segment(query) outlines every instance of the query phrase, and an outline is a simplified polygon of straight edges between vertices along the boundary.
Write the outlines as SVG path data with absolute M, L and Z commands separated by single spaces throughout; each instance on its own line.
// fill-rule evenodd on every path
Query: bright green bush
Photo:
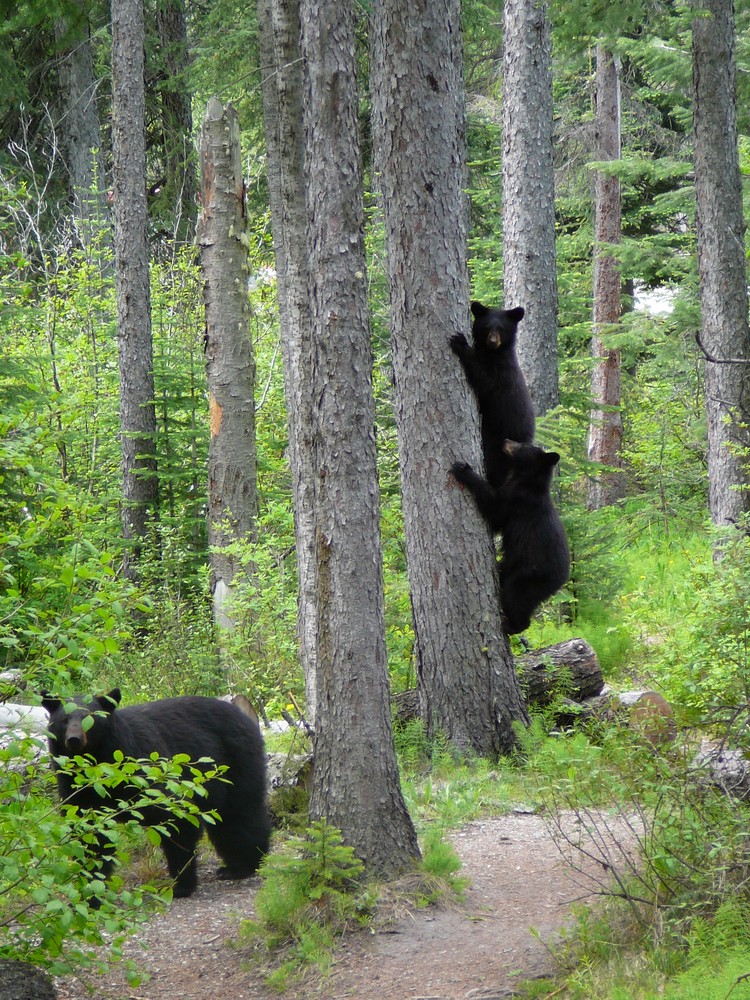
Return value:
M 132 886 L 122 867 L 128 861 L 130 845 L 145 836 L 155 845 L 167 831 L 169 820 L 166 814 L 164 826 L 149 828 L 142 834 L 136 817 L 123 822 L 125 806 L 113 805 L 94 811 L 58 804 L 54 775 L 47 761 L 37 762 L 41 740 L 18 737 L 0 748 L 0 957 L 29 960 L 57 975 L 104 968 L 108 961 L 122 959 L 122 944 L 137 922 L 148 917 L 160 900 L 169 899 L 169 889 L 152 885 Z M 94 764 L 87 757 L 73 759 L 77 784 L 114 792 L 124 784 L 139 791 L 127 807 L 127 815 L 137 814 L 140 807 L 163 804 L 170 812 L 195 822 L 213 820 L 200 806 L 205 781 L 219 773 L 217 769 L 199 769 L 183 757 L 166 760 L 132 761 L 118 756 L 114 764 Z M 117 863 L 113 874 L 105 882 L 93 846 L 103 838 L 112 846 Z M 135 980 L 136 970 L 130 962 L 127 968 Z
M 750 702 L 750 539 L 732 528 L 724 539 L 721 559 L 714 561 L 707 545 L 703 559 L 695 564 L 686 581 L 682 611 L 658 652 L 659 662 L 657 670 L 668 698 L 685 709 L 693 720 L 731 718 L 739 707 Z
M 282 956 L 281 962 L 269 973 L 268 982 L 281 990 L 308 964 L 315 964 L 321 972 L 330 968 L 335 939 L 347 926 L 366 924 L 375 901 L 368 889 L 357 882 L 365 867 L 351 848 L 343 843 L 340 831 L 321 820 L 309 825 L 306 837 L 291 837 L 281 849 L 266 856 L 259 869 L 264 882 L 255 899 L 258 920 L 242 922 L 238 944 L 245 946 L 263 942 L 265 948 Z

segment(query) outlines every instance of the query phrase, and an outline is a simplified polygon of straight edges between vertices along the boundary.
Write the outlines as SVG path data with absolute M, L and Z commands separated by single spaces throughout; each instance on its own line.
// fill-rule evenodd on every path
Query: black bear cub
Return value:
M 262 737 L 257 723 L 232 704 L 217 699 L 193 696 L 173 698 L 118 709 L 121 691 L 114 689 L 108 695 L 91 699 L 70 699 L 78 707 L 66 713 L 65 702 L 45 696 L 43 704 L 50 715 L 48 731 L 50 751 L 54 759 L 88 754 L 98 763 L 112 762 L 118 749 L 127 757 L 147 758 L 154 752 L 165 758 L 186 753 L 193 762 L 205 757 L 228 768 L 221 778 L 210 780 L 204 786 L 208 795 L 199 802 L 207 810 L 216 810 L 220 818 L 215 824 L 206 824 L 206 831 L 224 865 L 217 873 L 221 879 L 243 879 L 254 873 L 270 845 L 270 819 L 267 806 L 266 760 Z M 166 813 L 162 806 L 139 809 L 144 825 L 166 824 L 170 835 L 161 841 L 170 876 L 174 881 L 173 897 L 190 896 L 197 886 L 196 848 L 201 835 L 201 827 Z M 91 787 L 74 788 L 72 777 L 55 764 L 60 799 L 83 808 L 95 809 L 134 797 L 137 790 L 119 787 L 103 798 Z M 107 838 L 102 838 L 97 851 L 102 860 L 105 873 L 111 868 Z
M 506 440 L 502 448 L 505 461 L 505 478 L 497 488 L 481 477 L 466 463 L 455 463 L 451 470 L 455 478 L 470 490 L 482 515 L 495 533 L 502 533 L 502 559 L 500 567 L 501 605 L 508 634 L 520 633 L 528 629 L 532 615 L 540 603 L 558 591 L 568 579 L 570 566 L 569 548 L 563 524 L 551 498 L 550 487 L 554 466 L 559 462 L 560 454 L 545 451 L 534 445 Z
M 476 396 L 481 419 L 483 453 L 487 478 L 494 487 L 500 485 L 505 473 L 505 457 L 501 447 L 506 439 L 524 443 L 533 441 L 535 428 L 534 410 L 527 386 L 516 357 L 515 347 L 518 325 L 524 315 L 524 309 L 520 307 L 509 310 L 490 308 L 475 301 L 470 304 L 474 319 L 472 328 L 473 348 L 461 332 L 450 337 L 450 346 L 461 362 L 468 381 Z

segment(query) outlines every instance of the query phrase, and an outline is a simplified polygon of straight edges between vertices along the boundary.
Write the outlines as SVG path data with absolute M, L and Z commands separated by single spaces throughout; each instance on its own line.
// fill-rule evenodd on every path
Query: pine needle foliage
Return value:
M 289 978 L 299 976 L 306 966 L 315 965 L 321 973 L 329 969 L 335 938 L 350 927 L 365 924 L 370 917 L 374 901 L 368 890 L 357 881 L 365 868 L 351 847 L 343 843 L 340 831 L 322 819 L 314 822 L 307 828 L 306 835 L 290 837 L 281 849 L 267 856 L 261 866 L 262 886 L 255 897 L 257 920 L 242 922 L 238 942 L 239 946 L 252 946 L 258 954 L 270 952 L 283 959 L 268 975 L 268 983 L 284 989 Z

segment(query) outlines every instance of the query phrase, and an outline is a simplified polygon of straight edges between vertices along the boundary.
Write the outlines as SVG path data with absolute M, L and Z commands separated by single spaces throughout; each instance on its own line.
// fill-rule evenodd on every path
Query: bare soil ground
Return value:
M 563 858 L 545 819 L 530 813 L 519 812 L 469 823 L 450 837 L 463 863 L 461 874 L 471 881 L 463 904 L 404 911 L 375 932 L 365 931 L 349 935 L 339 948 L 331 975 L 322 980 L 313 978 L 289 991 L 288 996 L 318 997 L 322 1000 L 492 1000 L 512 996 L 522 980 L 555 974 L 556 966 L 552 948 L 571 921 L 571 903 L 591 897 L 605 881 L 604 867 L 593 858 L 578 857 L 572 866 Z M 247 955 L 230 945 L 241 919 L 251 917 L 258 879 L 241 882 L 219 882 L 203 863 L 199 890 L 192 898 L 173 901 L 171 907 L 141 926 L 125 950 L 151 978 L 139 987 L 129 987 L 116 965 L 108 975 L 87 983 L 65 979 L 57 982 L 60 1000 L 159 1000 L 270 1000 L 279 996 L 265 984 L 259 972 L 247 964 Z M 615 854 L 627 848 L 633 834 L 626 824 L 607 819 L 607 836 L 616 841 Z M 575 817 L 565 817 L 565 830 L 575 833 Z M 600 856 L 611 851 L 607 843 L 596 848 Z

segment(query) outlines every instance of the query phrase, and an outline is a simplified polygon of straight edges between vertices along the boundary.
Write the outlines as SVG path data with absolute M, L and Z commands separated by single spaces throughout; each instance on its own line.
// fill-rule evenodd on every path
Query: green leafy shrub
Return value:
M 86 536 L 86 519 L 91 510 L 79 507 L 73 492 L 65 487 L 56 493 L 40 489 L 33 508 L 20 512 L 15 524 L 0 521 L 0 643 L 10 664 L 23 667 L 27 685 L 74 687 L 91 680 L 93 670 L 104 672 L 133 634 L 133 622 L 126 612 L 141 603 L 141 595 L 130 583 L 118 578 L 113 553 L 90 542 Z
M 659 671 L 667 697 L 685 708 L 693 719 L 717 718 L 717 714 L 731 717 L 739 706 L 750 703 L 750 538 L 732 528 L 724 539 L 721 559 L 713 560 L 709 552 L 694 567 L 685 587 L 685 600 L 679 622 L 661 648 Z
M 750 854 L 747 849 L 747 819 L 735 801 L 709 782 L 692 763 L 694 748 L 673 743 L 664 754 L 634 732 L 609 728 L 600 732 L 598 746 L 587 742 L 582 734 L 544 741 L 540 733 L 526 735 L 527 748 L 533 743 L 533 768 L 547 777 L 538 792 L 568 857 L 576 867 L 576 857 L 598 857 L 607 876 L 601 880 L 603 893 L 625 899 L 643 927 L 659 927 L 661 934 L 668 923 L 683 935 L 697 916 L 713 916 L 727 900 L 744 898 L 750 906 Z M 573 833 L 567 832 L 561 817 L 572 814 L 578 819 Z M 612 877 L 615 886 L 604 886 Z M 619 831 L 613 843 L 611 832 Z
M 187 759 L 135 761 L 119 756 L 113 764 L 95 764 L 83 757 L 73 759 L 77 784 L 88 784 L 104 793 L 124 784 L 139 789 L 136 798 L 127 804 L 127 813 L 136 817 L 122 823 L 124 806 L 102 807 L 101 811 L 83 810 L 57 803 L 54 775 L 47 763 L 37 763 L 40 740 L 18 737 L 0 749 L 0 957 L 27 960 L 57 974 L 104 968 L 108 961 L 122 959 L 122 945 L 136 923 L 146 918 L 161 899 L 169 899 L 169 890 L 152 885 L 131 886 L 122 866 L 129 858 L 130 844 L 141 842 L 144 835 L 154 844 L 168 831 L 169 817 L 165 812 L 165 824 L 142 832 L 137 819 L 139 807 L 158 804 L 197 823 L 214 819 L 199 808 L 204 783 L 219 771 L 192 766 Z M 105 881 L 94 847 L 102 838 L 111 845 L 117 864 L 111 876 Z M 125 967 L 137 979 L 132 962 Z

